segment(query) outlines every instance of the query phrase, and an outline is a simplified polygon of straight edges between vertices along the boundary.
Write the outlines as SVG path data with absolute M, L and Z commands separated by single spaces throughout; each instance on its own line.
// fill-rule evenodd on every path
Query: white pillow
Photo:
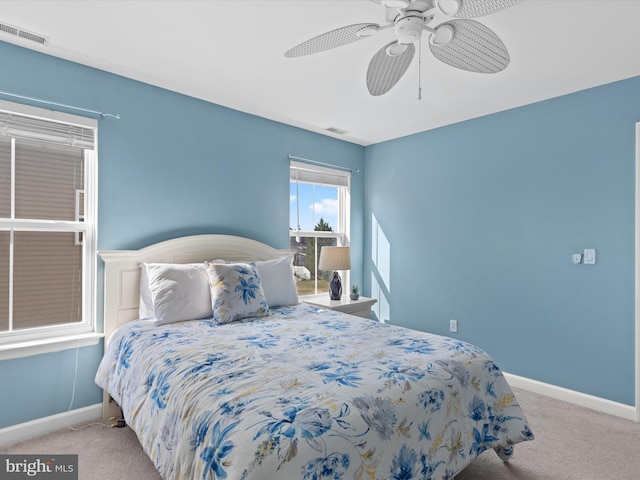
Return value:
M 293 263 L 293 255 L 288 255 L 284 257 L 271 260 L 252 262 L 257 268 L 262 281 L 262 285 L 265 295 L 269 307 L 273 307 L 300 304 L 296 287 L 296 281 L 294 276 Z
M 213 311 L 214 322 L 218 324 L 224 324 L 250 317 L 259 317 L 269 315 L 269 306 L 266 300 L 259 273 L 254 265 L 243 263 L 235 263 L 233 264 L 209 264 L 206 270 L 210 284 L 210 305 Z
M 151 319 L 155 318 L 155 315 L 153 303 L 153 299 L 151 294 L 146 266 L 149 264 L 142 263 L 140 266 L 141 273 L 140 280 L 140 289 L 139 312 L 138 318 L 143 319 Z M 226 261 L 221 259 L 216 259 L 210 262 L 194 263 L 188 264 L 194 266 L 198 266 L 205 269 L 208 263 L 226 263 Z M 165 264 L 169 266 L 174 264 Z
M 155 317 L 153 305 L 153 300 L 149 286 L 149 282 L 147 273 L 146 264 L 140 264 L 140 292 L 139 315 L 139 319 L 151 319 Z
M 195 319 L 208 318 L 212 316 L 209 281 L 203 264 L 150 264 L 144 264 L 148 280 L 148 284 L 152 301 L 153 315 L 156 319 L 155 324 L 160 325 L 175 322 Z

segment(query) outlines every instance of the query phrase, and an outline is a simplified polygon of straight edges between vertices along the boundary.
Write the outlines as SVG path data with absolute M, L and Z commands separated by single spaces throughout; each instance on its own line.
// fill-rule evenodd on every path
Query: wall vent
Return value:
M 343 135 L 349 133 L 348 131 L 334 127 L 330 127 L 325 129 L 328 131 L 339 135 Z
M 6 23 L 0 22 L 0 32 L 4 33 L 18 37 L 44 45 L 49 44 L 49 38 L 43 35 L 39 34 L 17 27 L 11 25 Z

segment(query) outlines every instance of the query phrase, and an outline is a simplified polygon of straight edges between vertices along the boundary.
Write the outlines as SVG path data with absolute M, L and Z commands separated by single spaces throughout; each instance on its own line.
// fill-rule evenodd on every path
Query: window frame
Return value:
M 350 246 L 350 221 L 351 199 L 350 195 L 351 181 L 351 171 L 347 169 L 332 168 L 290 160 L 290 185 L 295 182 L 314 185 L 336 187 L 338 194 L 338 210 L 336 230 L 332 231 L 307 231 L 291 228 L 292 223 L 290 218 L 289 238 L 290 242 L 296 237 L 336 239 L 337 246 Z M 350 278 L 350 270 L 342 273 L 343 294 L 349 292 Z M 316 278 L 314 284 L 314 294 L 323 293 L 318 291 Z M 295 172 L 296 168 L 300 172 L 306 172 L 306 174 L 296 176 Z M 319 254 L 315 260 L 316 271 L 319 259 Z M 316 244 L 314 252 L 318 253 Z M 300 201 L 296 197 L 296 202 Z
M 82 320 L 78 322 L 4 331 L 0 332 L 0 360 L 20 357 L 96 344 L 103 335 L 96 332 L 97 262 L 97 226 L 98 166 L 97 147 L 98 121 L 93 119 L 0 100 L 0 113 L 74 126 L 93 130 L 93 149 L 84 148 L 84 209 L 83 213 L 84 221 L 80 219 L 68 220 L 49 220 L 16 218 L 12 208 L 11 218 L 0 217 L 0 232 L 10 232 L 10 249 L 13 248 L 13 232 L 32 232 L 75 233 L 77 239 L 83 243 L 81 296 L 82 308 Z M 15 172 L 12 164 L 12 172 L 11 189 L 15 188 Z M 14 146 L 16 137 L 9 135 Z M 10 284 L 12 271 L 10 266 Z

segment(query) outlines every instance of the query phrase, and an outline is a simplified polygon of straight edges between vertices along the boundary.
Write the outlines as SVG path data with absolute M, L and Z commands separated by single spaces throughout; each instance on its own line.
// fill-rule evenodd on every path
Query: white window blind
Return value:
M 94 129 L 79 125 L 76 125 L 37 118 L 19 115 L 15 113 L 0 110 L 0 134 L 11 137 L 57 144 L 75 146 L 87 149 L 93 149 L 95 144 Z
M 70 221 L 76 221 L 76 190 L 82 190 L 84 182 L 84 153 L 82 148 L 54 145 L 43 145 L 26 141 L 16 141 L 15 161 L 15 218 L 22 218 Z
M 327 186 L 344 187 L 348 187 L 350 183 L 351 171 L 342 171 L 304 163 L 295 161 L 290 161 L 290 180 L 296 182 L 307 183 Z

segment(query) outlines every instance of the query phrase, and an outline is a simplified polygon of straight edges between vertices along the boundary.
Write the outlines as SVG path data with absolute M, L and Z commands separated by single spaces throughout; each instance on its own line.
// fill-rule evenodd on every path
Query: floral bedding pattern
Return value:
M 95 379 L 122 407 L 127 424 L 135 431 L 145 451 L 164 479 L 228 479 L 241 480 L 451 479 L 475 457 L 488 449 L 502 447 L 508 450 L 513 444 L 534 438 L 525 417 L 502 374 L 489 356 L 478 347 L 455 339 L 409 330 L 303 304 L 292 307 L 273 308 L 270 315 L 217 326 L 212 320 L 197 320 L 158 326 L 142 319 L 125 324 L 113 334 Z

